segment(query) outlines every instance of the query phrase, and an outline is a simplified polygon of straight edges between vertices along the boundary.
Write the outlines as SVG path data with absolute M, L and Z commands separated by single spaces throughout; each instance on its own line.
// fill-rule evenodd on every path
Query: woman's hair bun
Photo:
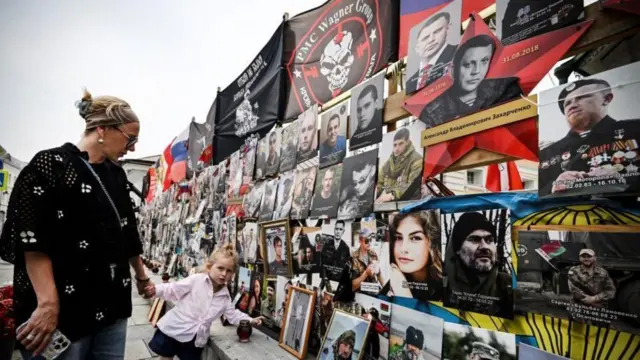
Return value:
M 75 104 L 79 111 L 79 115 L 84 119 L 86 120 L 88 114 L 89 114 L 91 106 L 92 100 L 92 96 L 90 92 L 85 88 L 83 90 L 83 95 L 81 99 L 82 100 L 77 101 L 76 104 Z

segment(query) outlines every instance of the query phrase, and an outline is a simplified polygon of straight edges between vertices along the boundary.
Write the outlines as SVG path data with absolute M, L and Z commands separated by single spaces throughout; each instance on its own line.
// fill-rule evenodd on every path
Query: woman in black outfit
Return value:
M 14 264 L 14 299 L 17 325 L 27 324 L 17 335 L 24 359 L 41 353 L 51 341 L 53 332 L 57 329 L 71 341 L 71 346 L 57 359 L 124 359 L 127 319 L 132 314 L 130 266 L 135 270 L 135 282 L 139 294 L 151 280 L 146 276 L 140 256 L 142 247 L 129 194 L 129 185 L 124 170 L 115 163 L 121 157 L 134 150 L 140 128 L 138 118 L 127 102 L 115 97 L 103 96 L 93 98 L 87 91 L 77 105 L 80 115 L 86 123 L 85 132 L 77 145 L 67 143 L 59 147 L 38 152 L 19 175 L 10 199 L 8 217 L 0 238 L 0 257 Z

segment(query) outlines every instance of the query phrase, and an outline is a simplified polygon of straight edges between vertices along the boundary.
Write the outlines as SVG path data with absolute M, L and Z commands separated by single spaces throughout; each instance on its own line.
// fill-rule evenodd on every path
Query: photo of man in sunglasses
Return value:
M 380 285 L 378 291 L 385 283 L 380 270 L 380 266 L 378 256 L 371 247 L 371 244 L 375 239 L 376 234 L 368 228 L 362 228 L 359 233 L 359 247 L 352 252 L 351 257 L 351 267 L 352 289 L 354 291 L 363 290 L 363 283 L 373 283 Z

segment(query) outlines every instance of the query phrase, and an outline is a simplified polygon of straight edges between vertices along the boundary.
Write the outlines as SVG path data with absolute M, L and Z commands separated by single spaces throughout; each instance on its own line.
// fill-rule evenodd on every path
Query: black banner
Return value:
M 271 130 L 281 116 L 283 109 L 281 105 L 281 96 L 284 92 L 282 77 L 283 25 L 281 24 L 268 42 L 241 75 L 225 89 L 218 93 L 219 104 L 215 128 L 214 155 L 214 163 L 217 164 L 242 146 L 246 137 L 257 133 L 262 137 Z
M 375 74 L 397 58 L 399 11 L 399 0 L 333 0 L 290 19 L 285 25 L 284 46 L 284 58 L 289 90 L 285 119 L 293 118 L 315 104 L 322 104 L 335 97 Z
M 186 178 L 189 179 L 196 173 L 208 166 L 210 161 L 210 157 L 206 152 L 210 153 L 211 151 L 210 147 L 212 144 L 214 127 L 213 122 L 197 123 L 195 122 L 195 118 L 192 118 L 190 125 L 189 131 Z M 210 120 L 208 116 L 206 120 Z M 214 107 L 216 103 L 214 100 Z

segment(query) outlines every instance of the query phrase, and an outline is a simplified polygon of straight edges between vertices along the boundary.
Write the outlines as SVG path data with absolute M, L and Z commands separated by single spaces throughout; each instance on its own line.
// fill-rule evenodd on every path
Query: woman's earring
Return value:
M 104 142 L 105 141 L 101 138 L 99 138 L 98 141 L 99 144 L 103 144 Z

